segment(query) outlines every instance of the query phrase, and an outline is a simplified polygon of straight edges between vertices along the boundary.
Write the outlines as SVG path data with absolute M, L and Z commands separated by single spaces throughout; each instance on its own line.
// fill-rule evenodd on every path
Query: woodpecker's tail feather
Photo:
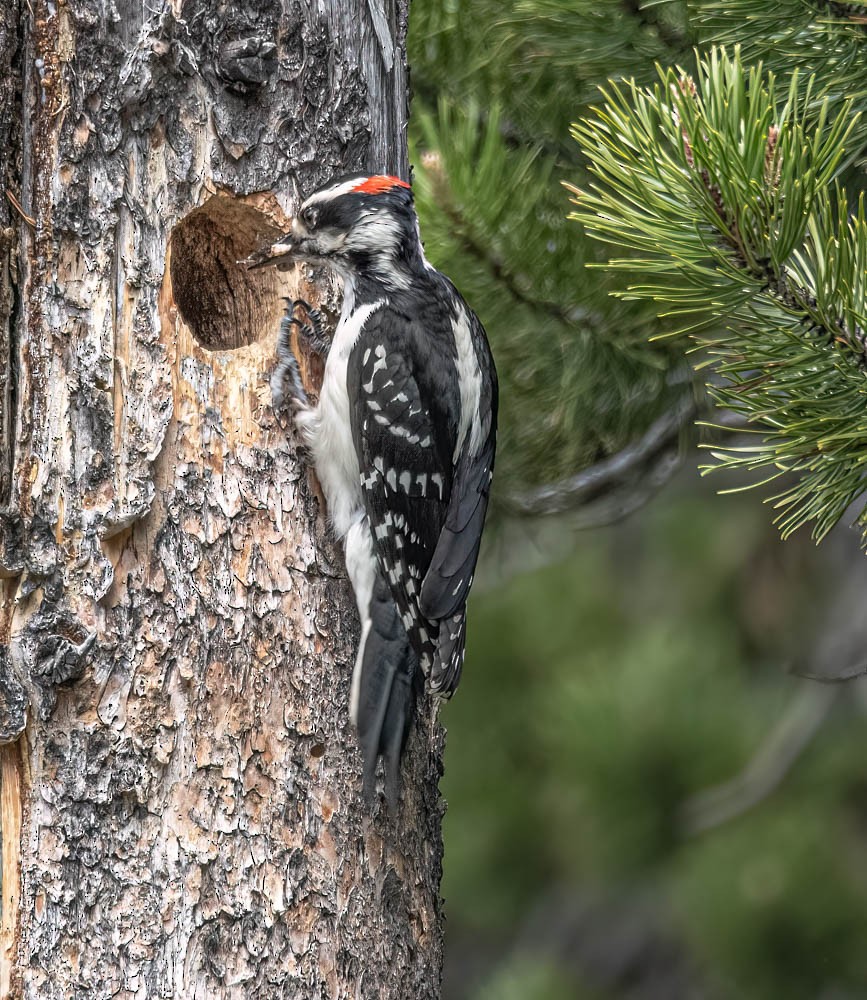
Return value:
M 384 759 L 387 798 L 391 808 L 396 808 L 400 786 L 400 767 L 402 753 L 413 717 L 420 673 L 417 654 L 412 648 L 387 584 L 381 574 L 377 572 L 370 605 L 370 623 L 365 629 L 365 641 L 358 668 L 360 672 L 355 712 L 358 736 L 364 760 L 364 792 L 370 798 L 374 792 L 377 760 L 381 755 Z
M 457 613 L 439 622 L 436 653 L 430 675 L 431 691 L 441 698 L 449 699 L 459 684 L 465 654 L 466 634 L 466 612 L 463 607 Z

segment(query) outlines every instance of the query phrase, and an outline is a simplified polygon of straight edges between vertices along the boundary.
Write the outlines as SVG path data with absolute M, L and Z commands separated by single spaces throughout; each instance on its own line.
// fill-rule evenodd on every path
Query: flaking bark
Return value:
M 268 384 L 282 293 L 316 299 L 320 275 L 248 275 L 233 263 L 281 226 L 301 195 L 340 171 L 366 169 L 406 174 L 405 0 L 203 4 L 32 0 L 0 10 L 0 171 L 12 197 L 0 201 L 0 767 L 3 903 L 0 927 L 0 994 L 29 998 L 435 998 L 440 994 L 440 729 L 424 719 L 411 739 L 399 815 L 362 804 L 360 761 L 347 717 L 348 684 L 358 620 L 338 549 L 328 538 L 318 486 L 299 460 L 294 433 L 271 411 Z

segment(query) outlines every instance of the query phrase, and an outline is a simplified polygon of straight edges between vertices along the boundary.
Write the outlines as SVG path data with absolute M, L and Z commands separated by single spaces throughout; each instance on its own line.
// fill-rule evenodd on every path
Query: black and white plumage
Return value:
M 464 656 L 467 600 L 479 551 L 494 464 L 497 400 L 497 376 L 482 325 L 448 279 L 434 269 L 424 257 L 409 185 L 393 176 L 351 176 L 328 184 L 306 199 L 286 236 L 248 260 L 250 267 L 296 260 L 331 264 L 344 282 L 344 307 L 327 358 L 318 404 L 309 405 L 289 349 L 288 324 L 302 322 L 291 314 L 284 323 L 277 374 L 272 384 L 276 404 L 288 392 L 295 408 L 296 424 L 312 455 L 336 534 L 344 541 L 347 568 L 358 604 L 363 629 L 352 681 L 351 710 L 365 758 L 365 784 L 370 789 L 379 755 L 385 756 L 391 796 L 396 795 L 400 757 L 412 718 L 421 670 L 435 695 L 448 698 L 458 684 Z

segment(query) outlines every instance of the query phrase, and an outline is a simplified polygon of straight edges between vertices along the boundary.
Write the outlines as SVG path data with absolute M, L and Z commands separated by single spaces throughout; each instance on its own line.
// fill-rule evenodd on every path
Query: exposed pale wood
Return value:
M 20 880 L 19 876 L 22 821 L 22 803 L 21 762 L 18 744 L 0 745 L 0 888 L 0 984 L 0 1000 L 11 996 L 13 977 L 15 973 L 16 927 L 19 914 L 19 902 Z
M 23 79 L 16 93 L 23 123 L 14 154 L 13 190 L 34 227 L 15 214 L 9 273 L 11 317 L 0 331 L 13 360 L 16 431 L 10 456 L 6 510 L 0 511 L 0 568 L 7 590 L 5 739 L 14 741 L 27 720 L 19 892 L 15 947 L 22 998 L 210 998 L 438 997 L 441 960 L 439 775 L 443 735 L 433 720 L 422 720 L 411 741 L 400 815 L 362 806 L 359 757 L 347 716 L 348 685 L 358 621 L 339 552 L 328 536 L 316 482 L 299 461 L 294 434 L 271 411 L 268 384 L 282 293 L 316 299 L 322 275 L 243 271 L 234 264 L 290 213 L 300 194 L 340 171 L 364 168 L 406 173 L 405 2 L 372 0 L 206 4 L 31 0 L 16 11 Z M 332 288 L 324 306 L 338 308 Z M 26 715 L 15 692 L 30 699 Z

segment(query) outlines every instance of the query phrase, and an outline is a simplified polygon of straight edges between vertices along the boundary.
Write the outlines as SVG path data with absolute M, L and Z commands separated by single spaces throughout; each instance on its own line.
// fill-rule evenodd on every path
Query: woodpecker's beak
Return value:
M 297 238 L 291 233 L 272 243 L 259 248 L 248 257 L 238 263 L 250 270 L 268 266 L 276 266 L 281 270 L 288 270 L 295 262 L 294 254 L 297 248 Z

